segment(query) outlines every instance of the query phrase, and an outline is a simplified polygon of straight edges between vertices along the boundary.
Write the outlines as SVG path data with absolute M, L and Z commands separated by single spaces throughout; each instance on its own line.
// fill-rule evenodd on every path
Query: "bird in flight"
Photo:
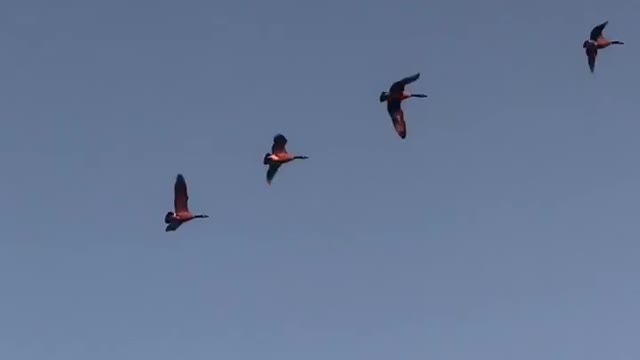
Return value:
M 407 134 L 406 123 L 404 117 L 404 113 L 401 107 L 401 102 L 410 97 L 425 98 L 428 96 L 424 94 L 411 94 L 404 91 L 406 86 L 411 83 L 416 81 L 420 77 L 420 73 L 404 78 L 392 84 L 388 93 L 384 91 L 381 93 L 379 98 L 380 102 L 387 102 L 387 110 L 392 119 L 393 125 L 400 138 L 405 139 Z
M 178 174 L 174 186 L 174 212 L 168 212 L 165 216 L 165 224 L 168 224 L 165 230 L 166 232 L 175 231 L 183 224 L 197 218 L 208 218 L 208 215 L 193 215 L 188 208 L 188 200 L 187 185 L 184 177 L 182 174 Z
M 620 41 L 611 41 L 605 38 L 603 32 L 609 21 L 605 21 L 605 22 L 594 27 L 591 31 L 590 35 L 590 39 L 583 42 L 583 47 L 588 59 L 588 63 L 591 73 L 594 73 L 597 55 L 599 49 L 603 49 L 611 45 L 623 45 L 624 43 Z
M 293 156 L 286 151 L 287 138 L 281 134 L 276 134 L 273 139 L 273 144 L 271 149 L 271 153 L 266 153 L 263 160 L 263 164 L 268 166 L 268 168 L 266 176 L 267 184 L 270 185 L 280 167 L 284 164 L 297 159 L 308 159 L 308 156 Z

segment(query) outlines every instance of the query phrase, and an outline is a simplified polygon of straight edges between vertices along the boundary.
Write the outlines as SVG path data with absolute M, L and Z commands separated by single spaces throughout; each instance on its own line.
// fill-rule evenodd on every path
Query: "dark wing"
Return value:
M 402 93 L 404 90 L 406 85 L 407 85 L 419 79 L 420 75 L 420 73 L 418 73 L 411 76 L 402 79 L 392 84 L 391 89 L 390 87 L 389 93 L 393 95 Z
M 178 213 L 184 212 L 188 212 L 188 200 L 187 185 L 185 180 L 182 174 L 178 174 L 174 187 L 174 202 L 175 212 Z
M 178 221 L 174 221 L 170 223 L 169 224 L 165 229 L 165 232 L 175 231 L 179 228 L 182 223 Z
M 594 46 L 593 48 L 587 50 L 588 63 L 591 73 L 594 73 L 596 61 L 597 54 L 597 50 Z
M 406 123 L 404 119 L 404 115 L 403 111 L 399 108 L 398 109 L 392 116 L 392 119 L 394 127 L 394 128 L 399 136 L 403 139 L 405 139 L 407 134 L 406 125 Z
M 268 184 L 270 185 L 277 172 L 280 167 L 280 164 L 270 164 L 266 175 L 266 179 Z
M 401 108 L 401 100 L 400 100 L 396 98 L 393 98 L 388 100 L 387 105 L 387 110 L 392 119 L 393 119 L 395 115 L 398 111 L 402 111 Z
M 273 140 L 272 151 L 271 149 L 272 154 L 286 153 L 286 145 L 288 140 L 285 136 L 281 134 L 277 134 L 274 138 Z
M 608 23 L 608 21 L 605 21 L 605 22 L 599 25 L 595 26 L 592 30 L 590 34 L 590 40 L 595 41 L 597 41 L 602 35 L 604 29 Z

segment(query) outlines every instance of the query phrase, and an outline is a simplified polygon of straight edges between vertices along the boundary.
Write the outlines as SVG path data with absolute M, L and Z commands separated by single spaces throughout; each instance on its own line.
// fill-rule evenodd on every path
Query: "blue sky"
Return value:
M 0 182 L 4 206 L 0 210 L 0 358 L 13 360 L 266 359 L 283 360 L 566 359 L 637 359 L 640 286 L 638 282 L 640 178 L 637 107 L 638 93 L 637 1 L 499 1 L 255 1 L 56 1 L 4 0 L 0 6 L 0 119 Z M 404 142 L 397 137 L 378 94 L 396 80 L 416 72 L 423 75 L 409 90 L 430 95 L 404 103 L 409 135 Z M 165 234 L 163 216 L 172 206 L 172 183 L 179 172 L 187 177 L 192 211 L 208 213 L 212 218 L 189 223 L 175 233 Z M 277 131 L 289 137 L 288 150 L 311 158 L 285 166 L 268 189 L 262 159 Z M 589 73 L 582 45 L 592 27 L 608 19 L 607 36 L 627 43 L 601 52 L 594 76 Z

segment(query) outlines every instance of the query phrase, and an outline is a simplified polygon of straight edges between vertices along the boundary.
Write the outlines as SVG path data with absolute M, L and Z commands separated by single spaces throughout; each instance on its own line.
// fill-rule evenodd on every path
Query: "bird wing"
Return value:
M 407 134 L 406 125 L 406 123 L 404 119 L 404 114 L 402 109 L 398 108 L 394 114 L 393 112 L 392 119 L 394 127 L 394 128 L 399 136 L 403 139 L 405 139 Z
M 596 41 L 601 37 L 603 36 L 603 31 L 608 23 L 608 20 L 603 23 L 598 25 L 593 28 L 590 34 L 590 40 L 595 41 Z
M 390 116 L 393 118 L 395 114 L 399 111 L 402 111 L 401 106 L 402 101 L 400 99 L 394 98 L 393 99 L 389 99 L 387 102 L 387 110 Z
M 278 134 L 274 137 L 273 142 L 272 148 L 271 150 L 272 154 L 278 154 L 287 153 L 286 149 L 287 139 L 284 135 L 280 134 Z
M 588 58 L 588 64 L 591 72 L 593 73 L 595 69 L 595 68 L 597 53 L 598 52 L 596 48 L 594 47 L 590 49 L 587 49 L 586 53 Z
M 174 187 L 174 204 L 175 212 L 179 214 L 179 213 L 188 212 L 188 200 L 187 185 L 185 180 L 182 174 L 178 174 Z
M 392 85 L 389 91 L 390 95 L 395 95 L 399 94 L 403 92 L 405 88 L 405 86 L 419 79 L 421 73 L 417 73 L 411 76 L 407 77 L 406 77 L 392 84 Z
M 165 232 L 175 231 L 179 228 L 182 223 L 177 221 L 172 221 L 174 222 L 169 223 L 165 229 Z
M 277 172 L 280 167 L 280 164 L 270 164 L 266 175 L 266 179 L 268 184 L 270 185 Z

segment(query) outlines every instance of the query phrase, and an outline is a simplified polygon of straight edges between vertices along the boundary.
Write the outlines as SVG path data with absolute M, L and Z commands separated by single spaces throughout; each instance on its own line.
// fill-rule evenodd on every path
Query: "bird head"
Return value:
M 590 45 L 591 41 L 587 40 L 583 42 L 583 48 L 586 48 Z
M 387 100 L 388 98 L 388 93 L 386 91 L 382 91 L 384 92 L 381 92 L 379 99 L 380 102 L 383 102 Z

